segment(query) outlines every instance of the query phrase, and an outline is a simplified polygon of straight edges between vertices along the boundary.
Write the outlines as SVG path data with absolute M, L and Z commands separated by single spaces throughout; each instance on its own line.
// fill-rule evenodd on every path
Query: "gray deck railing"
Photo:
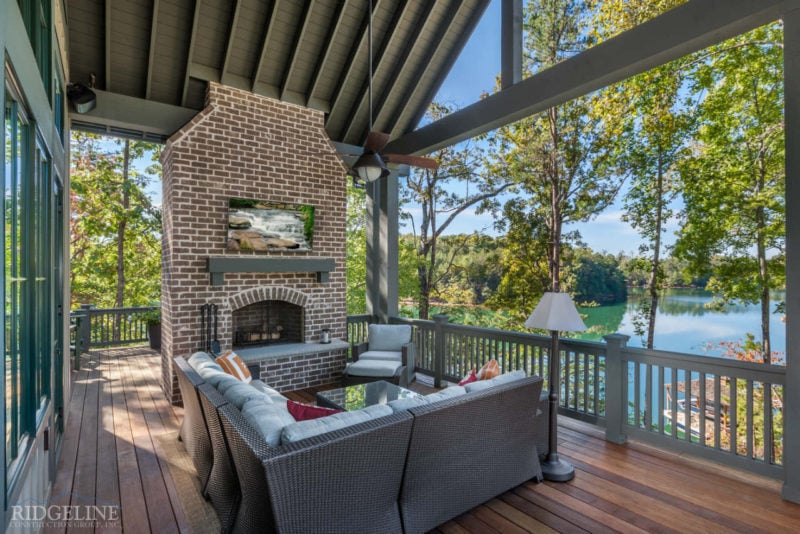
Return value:
M 70 316 L 76 326 L 76 346 L 83 350 L 88 350 L 93 347 L 106 346 L 118 346 L 148 342 L 147 321 L 140 315 L 146 312 L 159 309 L 158 306 L 118 308 L 99 309 L 88 305 L 82 305 L 80 309 L 71 311 Z
M 615 334 L 605 338 L 605 343 L 561 339 L 561 384 L 559 413 L 605 427 L 608 441 L 623 442 L 628 436 L 669 449 L 705 457 L 754 472 L 778 478 L 782 476 L 783 391 L 785 384 L 785 367 L 738 361 L 729 359 L 626 347 L 627 336 Z M 393 317 L 389 322 L 413 326 L 418 373 L 431 376 L 438 387 L 445 381 L 454 382 L 492 358 L 497 360 L 503 373 L 519 369 L 545 377 L 546 390 L 550 339 L 546 336 L 451 324 L 446 316 L 436 316 L 433 321 Z M 371 316 L 348 317 L 348 335 L 353 334 L 351 341 L 365 342 Z
M 608 417 L 607 436 L 612 442 L 628 436 L 683 452 L 688 452 L 770 476 L 782 477 L 783 450 L 782 437 L 783 392 L 785 384 L 785 367 L 729 359 L 625 347 L 626 336 L 609 336 L 609 372 L 616 369 L 614 380 L 609 379 L 609 388 L 622 393 L 615 417 Z

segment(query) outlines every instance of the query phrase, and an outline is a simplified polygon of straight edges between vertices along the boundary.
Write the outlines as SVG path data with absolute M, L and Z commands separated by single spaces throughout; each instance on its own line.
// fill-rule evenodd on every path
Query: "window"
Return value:
M 52 27 L 51 20 L 51 14 L 52 0 L 17 0 L 37 63 L 48 98 L 51 98 L 50 86 L 51 80 L 51 31 Z
M 29 135 L 29 128 L 25 117 L 8 90 L 5 105 L 5 213 L 5 367 L 6 423 L 6 466 L 10 465 L 18 455 L 24 431 L 22 391 L 23 359 L 25 340 L 22 332 L 25 321 L 23 306 L 23 295 L 26 289 L 24 242 L 23 232 L 26 214 L 24 197 L 27 147 Z
M 12 484 L 37 427 L 41 423 L 51 398 L 51 365 L 57 341 L 53 325 L 58 312 L 56 304 L 59 297 L 53 293 L 61 284 L 56 282 L 52 265 L 53 260 L 59 261 L 59 253 L 54 253 L 56 234 L 54 208 L 58 192 L 54 185 L 50 154 L 37 134 L 36 125 L 29 118 L 11 71 L 6 68 L 7 79 L 3 134 L 4 160 L 4 271 L 5 275 L 4 330 L 5 336 L 4 359 L 6 438 L 5 471 L 8 485 Z

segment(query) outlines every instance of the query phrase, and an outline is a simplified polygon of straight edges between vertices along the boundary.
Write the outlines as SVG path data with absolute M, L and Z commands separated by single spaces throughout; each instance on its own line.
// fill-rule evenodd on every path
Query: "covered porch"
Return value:
M 654 532 L 719 531 L 734 532 L 784 532 L 794 530 L 800 521 L 800 508 L 781 499 L 781 482 L 633 441 L 621 446 L 607 441 L 599 427 L 561 417 L 559 431 L 560 453 L 576 466 L 576 478 L 568 483 L 526 483 L 436 528 L 443 533 L 486 532 Z M 160 388 L 160 355 L 142 346 L 94 350 L 84 355 L 80 371 L 72 371 L 73 389 L 63 447 L 56 474 L 53 503 L 66 505 L 78 495 L 95 503 L 120 503 L 120 521 L 96 526 L 98 531 L 169 532 L 219 532 L 212 507 L 201 498 L 192 464 L 176 436 L 183 410 L 168 403 Z M 313 402 L 315 389 L 294 391 L 288 395 L 297 401 Z M 55 533 L 66 528 L 48 528 Z

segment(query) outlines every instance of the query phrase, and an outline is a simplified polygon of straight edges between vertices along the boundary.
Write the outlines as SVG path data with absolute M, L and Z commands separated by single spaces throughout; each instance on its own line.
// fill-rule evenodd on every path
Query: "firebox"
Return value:
M 282 343 L 300 343 L 304 341 L 304 316 L 302 307 L 285 301 L 277 300 L 266 300 L 251 304 L 234 311 L 232 315 L 233 337 L 233 344 L 234 348 Z

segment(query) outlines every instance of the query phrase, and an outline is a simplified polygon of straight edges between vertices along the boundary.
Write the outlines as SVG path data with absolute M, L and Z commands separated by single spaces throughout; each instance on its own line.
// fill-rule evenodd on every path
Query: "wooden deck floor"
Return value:
M 524 484 L 437 528 L 441 533 L 533 532 L 800 532 L 800 506 L 780 500 L 780 483 L 724 467 L 635 444 L 621 446 L 605 442 L 599 429 L 563 418 L 559 433 L 561 454 L 578 468 L 575 479 L 568 483 Z M 93 352 L 82 371 L 77 372 L 54 491 L 54 503 L 67 504 L 80 495 L 79 505 L 93 498 L 99 503 L 120 503 L 123 529 L 128 532 L 186 532 L 190 529 L 171 476 L 159 449 L 157 436 L 177 430 L 182 410 L 169 406 L 159 387 L 160 356 L 142 347 Z M 305 390 L 290 394 L 295 400 L 314 401 L 314 391 Z

